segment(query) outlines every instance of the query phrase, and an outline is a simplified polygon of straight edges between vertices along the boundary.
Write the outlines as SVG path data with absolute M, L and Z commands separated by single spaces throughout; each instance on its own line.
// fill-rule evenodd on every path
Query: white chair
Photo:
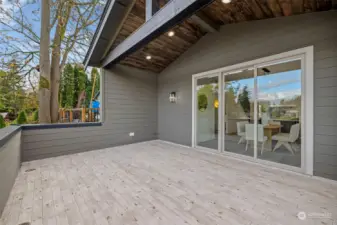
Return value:
M 266 113 L 263 113 L 261 117 L 261 122 L 264 126 L 265 125 L 269 124 L 270 118 Z
M 283 145 L 294 155 L 294 150 L 292 146 L 293 143 L 299 138 L 300 128 L 300 124 L 296 124 L 291 126 L 290 133 L 280 133 L 273 136 L 272 135 L 272 140 L 276 140 L 277 142 L 273 150 L 274 151 Z
M 237 135 L 241 137 L 238 143 L 239 144 L 245 141 L 245 125 L 250 123 L 247 121 L 243 121 L 235 123 L 237 124 Z
M 263 153 L 264 149 L 264 145 L 267 140 L 267 137 L 264 136 L 264 125 L 260 124 L 258 124 L 257 129 L 257 141 L 262 144 L 261 149 L 261 156 Z M 253 141 L 254 143 L 254 124 L 246 124 L 245 127 L 246 131 L 246 135 L 245 138 L 247 143 L 246 144 L 246 152 L 248 149 L 249 145 L 249 141 Z

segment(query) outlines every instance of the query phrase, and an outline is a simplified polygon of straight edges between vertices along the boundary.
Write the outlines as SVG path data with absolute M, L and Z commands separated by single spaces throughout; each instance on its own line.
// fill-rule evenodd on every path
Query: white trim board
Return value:
M 314 58 L 313 46 L 303 48 L 294 50 L 245 62 L 216 69 L 192 75 L 192 147 L 197 147 L 196 140 L 196 126 L 197 128 L 196 119 L 196 80 L 205 77 L 213 77 L 218 76 L 220 95 L 223 96 L 223 85 L 222 78 L 227 73 L 246 68 L 254 67 L 254 77 L 256 77 L 256 73 L 257 67 L 295 60 L 301 60 L 302 82 L 301 88 L 302 92 L 301 129 L 302 133 L 301 156 L 301 165 L 300 172 L 304 173 L 308 175 L 313 175 L 314 151 L 314 118 L 313 114 L 314 108 L 313 102 L 314 96 L 314 88 L 313 83 L 314 79 L 313 56 Z M 218 147 L 218 151 L 222 153 L 224 147 L 224 143 L 222 134 L 224 129 L 220 119 L 219 119 L 220 137 L 221 141 Z M 298 172 L 299 168 L 280 164 L 276 164 L 280 167 L 285 167 Z M 263 160 L 257 158 L 256 154 L 257 148 L 256 144 L 254 144 L 254 161 L 258 162 Z M 219 102 L 219 113 L 223 112 L 223 106 L 222 102 Z M 257 105 L 255 99 L 254 108 Z M 236 154 L 234 153 L 230 153 L 226 152 L 226 154 Z M 219 101 L 223 98 L 219 96 Z

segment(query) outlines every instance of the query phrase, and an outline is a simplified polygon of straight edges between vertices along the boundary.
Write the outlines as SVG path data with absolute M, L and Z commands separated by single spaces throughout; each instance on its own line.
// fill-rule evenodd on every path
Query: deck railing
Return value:
M 75 108 L 71 109 L 61 108 L 59 111 L 59 122 L 62 123 L 68 123 L 87 122 L 99 122 L 100 120 L 100 109 L 98 108 Z

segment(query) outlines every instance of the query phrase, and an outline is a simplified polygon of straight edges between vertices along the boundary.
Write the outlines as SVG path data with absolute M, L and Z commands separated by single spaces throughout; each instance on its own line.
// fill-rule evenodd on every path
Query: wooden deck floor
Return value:
M 142 143 L 35 161 L 23 164 L 0 222 L 7 225 L 17 225 L 24 222 L 29 222 L 33 225 L 50 224 L 54 225 L 81 224 L 93 225 L 97 224 L 132 225 L 140 224 L 149 225 L 197 224 L 246 225 L 294 225 L 298 224 L 313 225 L 323 224 L 333 225 L 333 219 L 337 221 L 337 184 L 240 161 L 230 158 L 206 153 L 158 141 Z M 304 221 L 297 219 L 297 214 L 302 211 L 307 213 L 307 217 Z

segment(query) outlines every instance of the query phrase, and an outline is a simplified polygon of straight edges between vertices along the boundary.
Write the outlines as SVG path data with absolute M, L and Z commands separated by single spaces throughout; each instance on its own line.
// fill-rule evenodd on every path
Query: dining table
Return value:
M 281 125 L 275 124 L 268 124 L 264 126 L 264 134 L 267 138 L 267 140 L 265 144 L 265 150 L 272 151 L 272 136 L 275 134 L 280 132 Z

